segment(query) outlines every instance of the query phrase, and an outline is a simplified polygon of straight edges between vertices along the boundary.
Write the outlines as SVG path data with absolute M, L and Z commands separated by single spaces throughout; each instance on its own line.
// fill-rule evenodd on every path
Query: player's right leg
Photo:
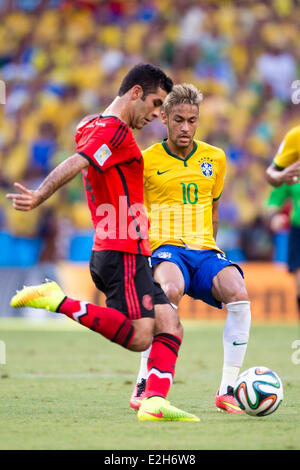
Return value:
M 57 283 L 52 281 L 36 286 L 25 287 L 14 296 L 11 301 L 11 306 L 16 307 L 33 307 L 64 314 L 84 326 L 100 334 L 109 340 L 133 351 L 142 351 L 148 347 L 152 340 L 154 328 L 154 318 L 146 318 L 142 319 L 134 325 L 123 313 L 115 309 L 107 307 L 101 307 L 90 303 L 77 300 L 67 297 Z
M 96 286 L 107 295 L 107 307 L 102 307 L 67 297 L 59 286 L 54 282 L 47 282 L 39 286 L 26 287 L 16 294 L 11 301 L 13 307 L 22 307 L 26 306 L 45 309 L 63 314 L 112 341 L 128 349 L 136 351 L 144 351 L 151 343 L 154 330 L 154 310 L 148 311 L 142 319 L 139 314 L 140 308 L 133 294 L 133 285 L 128 286 L 127 282 L 131 282 L 131 278 L 125 274 L 129 254 L 115 251 L 92 252 L 90 265 L 91 273 Z M 134 326 L 132 318 L 141 318 Z

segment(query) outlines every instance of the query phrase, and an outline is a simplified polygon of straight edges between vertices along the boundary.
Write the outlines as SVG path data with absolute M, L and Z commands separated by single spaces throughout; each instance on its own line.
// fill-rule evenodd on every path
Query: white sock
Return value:
M 144 379 L 146 380 L 148 372 L 147 365 L 148 358 L 151 350 L 152 344 L 151 344 L 148 349 L 142 352 L 141 355 L 140 367 L 136 382 L 137 384 L 139 383 Z
M 224 362 L 221 382 L 219 390 L 219 394 L 227 393 L 227 387 L 229 386 L 233 387 L 239 374 L 240 369 L 243 363 L 247 348 L 251 321 L 250 301 L 239 301 L 237 302 L 233 302 L 226 305 L 228 312 L 224 328 L 223 335 L 224 358 Z
M 222 395 L 227 393 L 228 386 L 234 387 L 234 385 L 238 377 L 240 369 L 240 367 L 229 365 L 231 364 L 226 364 L 224 363 L 222 371 L 222 376 L 221 383 L 219 389 L 219 395 Z

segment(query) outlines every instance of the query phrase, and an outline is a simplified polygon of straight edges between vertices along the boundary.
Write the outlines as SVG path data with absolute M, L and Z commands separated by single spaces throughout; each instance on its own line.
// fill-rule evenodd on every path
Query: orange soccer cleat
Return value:
M 215 399 L 215 403 L 218 409 L 218 411 L 226 412 L 236 414 L 245 414 L 245 413 L 239 406 L 237 401 L 234 396 L 233 389 L 232 387 L 228 386 L 227 390 L 227 394 L 219 395 L 219 390 L 217 393 Z

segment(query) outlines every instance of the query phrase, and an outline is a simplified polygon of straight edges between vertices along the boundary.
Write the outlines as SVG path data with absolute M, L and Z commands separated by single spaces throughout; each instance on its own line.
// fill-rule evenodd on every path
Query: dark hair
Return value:
M 127 74 L 122 81 L 119 91 L 118 95 L 121 96 L 128 92 L 132 87 L 136 85 L 140 85 L 143 91 L 143 99 L 150 93 L 154 93 L 157 89 L 159 87 L 166 91 L 168 93 L 172 90 L 173 86 L 173 81 L 158 67 L 151 64 L 138 64 L 131 69 Z

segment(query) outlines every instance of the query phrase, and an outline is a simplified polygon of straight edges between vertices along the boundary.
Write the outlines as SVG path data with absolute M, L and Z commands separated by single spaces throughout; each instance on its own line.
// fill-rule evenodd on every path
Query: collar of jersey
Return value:
M 187 163 L 186 163 L 191 156 L 195 153 L 198 147 L 197 143 L 193 139 L 194 146 L 193 150 L 187 155 L 185 159 L 183 159 L 172 153 L 168 148 L 165 141 L 168 139 L 163 139 L 162 141 L 162 145 L 165 151 L 172 157 L 184 162 L 184 166 L 187 166 Z
M 129 126 L 123 121 L 116 116 L 112 115 L 106 115 L 104 116 L 100 114 L 99 117 L 100 119 L 113 118 L 118 122 L 123 124 L 125 126 L 129 128 Z

